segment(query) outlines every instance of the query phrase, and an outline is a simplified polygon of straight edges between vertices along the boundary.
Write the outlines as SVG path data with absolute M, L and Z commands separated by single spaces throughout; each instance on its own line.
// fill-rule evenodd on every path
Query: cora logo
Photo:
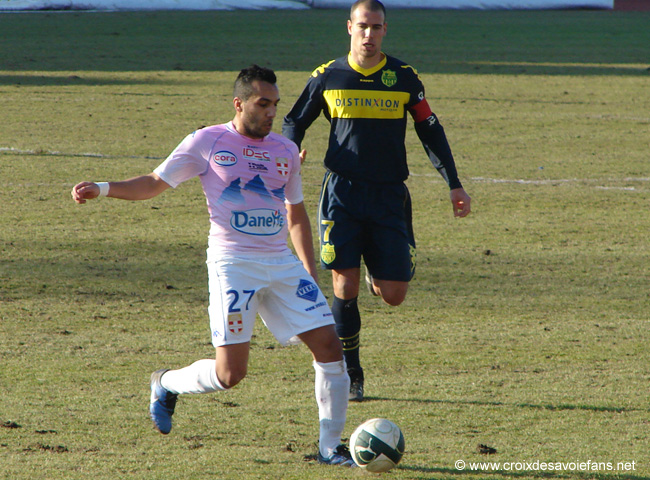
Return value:
M 219 151 L 214 154 L 213 158 L 216 163 L 221 166 L 231 166 L 237 163 L 237 158 L 232 152 L 226 151 Z

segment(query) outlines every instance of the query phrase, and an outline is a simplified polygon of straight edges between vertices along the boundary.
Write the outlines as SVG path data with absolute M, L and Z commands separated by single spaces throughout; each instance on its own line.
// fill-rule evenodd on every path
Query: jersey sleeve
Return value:
M 415 90 L 410 94 L 415 101 L 408 108 L 409 112 L 413 118 L 416 132 L 432 164 L 446 181 L 451 189 L 462 188 L 462 185 L 458 177 L 454 159 L 444 129 L 438 120 L 437 116 L 433 113 L 425 97 L 424 87 L 418 77 L 414 84 Z
M 297 146 L 292 143 L 290 149 L 290 153 L 292 157 L 292 161 L 291 163 L 292 167 L 289 175 L 289 179 L 285 188 L 285 202 L 294 205 L 304 201 L 302 187 L 301 164 Z
M 318 67 L 312 74 L 300 96 L 290 111 L 284 118 L 282 129 L 282 134 L 294 142 L 299 149 L 306 131 L 309 127 L 318 117 L 323 109 L 324 103 L 322 88 L 322 77 L 324 74 L 324 67 Z
M 201 131 L 196 131 L 186 137 L 172 152 L 163 163 L 160 164 L 154 171 L 160 178 L 174 188 L 183 182 L 204 173 L 208 167 L 208 160 L 210 149 L 199 133 Z

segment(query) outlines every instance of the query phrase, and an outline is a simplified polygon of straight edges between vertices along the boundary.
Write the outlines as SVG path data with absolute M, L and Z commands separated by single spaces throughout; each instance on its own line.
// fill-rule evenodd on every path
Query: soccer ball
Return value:
M 358 426 L 351 436 L 350 441 L 350 447 L 352 458 L 359 467 L 373 473 L 386 472 L 390 470 L 399 463 L 403 455 L 405 447 L 404 437 L 400 429 L 395 423 L 383 418 L 373 418 Z

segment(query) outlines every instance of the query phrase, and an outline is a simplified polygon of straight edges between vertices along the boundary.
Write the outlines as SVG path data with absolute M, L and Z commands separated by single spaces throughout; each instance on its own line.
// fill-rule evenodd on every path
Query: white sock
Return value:
M 326 458 L 330 456 L 341 442 L 341 436 L 345 425 L 350 384 L 345 361 L 341 360 L 337 362 L 326 363 L 314 362 L 313 365 L 316 373 L 315 378 L 315 394 L 319 410 L 320 432 L 319 444 L 320 452 Z
M 203 359 L 195 362 L 189 366 L 181 369 L 168 371 L 163 374 L 161 378 L 161 386 L 172 393 L 179 394 L 209 393 L 219 390 L 227 390 L 220 382 L 216 373 L 216 360 L 212 359 Z

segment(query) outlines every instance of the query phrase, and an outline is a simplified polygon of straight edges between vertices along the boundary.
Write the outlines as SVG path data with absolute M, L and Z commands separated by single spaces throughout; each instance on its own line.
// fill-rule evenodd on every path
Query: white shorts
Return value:
M 212 342 L 215 347 L 246 342 L 250 341 L 256 317 L 258 313 L 269 330 L 282 345 L 295 343 L 294 337 L 302 333 L 334 323 L 332 314 L 324 295 L 298 259 L 293 255 L 283 255 L 279 257 L 252 255 L 244 255 L 213 260 L 208 252 L 209 295 L 209 312 Z

